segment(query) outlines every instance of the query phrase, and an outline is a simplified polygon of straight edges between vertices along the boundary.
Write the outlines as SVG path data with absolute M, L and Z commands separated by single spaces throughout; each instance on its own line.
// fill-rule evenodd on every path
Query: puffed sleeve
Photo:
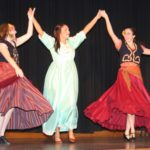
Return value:
M 51 51 L 51 49 L 53 49 L 55 42 L 55 38 L 54 38 L 46 33 L 44 32 L 43 36 L 41 37 L 39 36 L 40 41 Z
M 84 32 L 82 31 L 81 31 L 74 36 L 69 38 L 69 42 L 71 46 L 75 49 L 86 39 L 86 36 Z

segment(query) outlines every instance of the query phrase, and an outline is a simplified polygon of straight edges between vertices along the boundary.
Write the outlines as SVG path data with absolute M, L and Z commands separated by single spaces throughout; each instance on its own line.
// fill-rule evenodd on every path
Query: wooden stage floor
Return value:
M 144 135 L 140 136 L 140 133 L 135 133 L 137 134 L 135 142 L 128 142 L 123 139 L 122 134 L 124 133 L 118 132 L 117 132 L 102 131 L 91 134 L 76 134 L 77 139 L 77 143 L 71 145 L 68 141 L 66 133 L 62 135 L 63 140 L 63 144 L 54 144 L 54 143 L 51 137 L 47 137 L 44 135 L 40 133 L 8 133 L 6 134 L 7 138 L 11 143 L 11 145 L 7 146 L 0 145 L 0 150 L 136 150 L 150 150 L 150 135 Z

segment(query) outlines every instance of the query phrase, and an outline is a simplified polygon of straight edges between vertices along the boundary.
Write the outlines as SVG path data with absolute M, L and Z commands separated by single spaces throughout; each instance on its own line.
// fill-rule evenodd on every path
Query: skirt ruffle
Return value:
M 140 69 L 137 65 L 133 67 L 121 67 L 119 70 L 116 82 L 96 101 L 94 102 L 85 109 L 84 112 L 85 115 L 94 122 L 99 124 L 104 127 L 113 130 L 124 130 L 126 126 L 126 122 L 127 114 L 134 114 L 135 116 L 135 127 L 146 127 L 149 133 L 150 131 L 150 97 L 144 86 L 141 74 Z
M 41 125 L 48 120 L 48 119 L 51 115 L 53 111 L 52 107 L 49 103 L 43 96 L 37 88 L 33 86 L 33 85 L 26 77 L 20 78 L 17 77 L 12 80 L 10 80 L 9 84 L 6 85 L 0 88 L 0 112 L 3 117 L 11 108 L 14 108 L 11 118 L 8 124 L 7 129 L 28 129 L 36 127 Z M 10 65 L 7 63 L 3 63 L 3 68 L 6 64 L 6 66 Z M 11 73 L 11 69 L 12 71 L 14 69 L 10 66 L 9 68 Z M 2 71 L 0 71 L 1 72 L 0 76 L 2 75 Z M 10 78 L 12 77 L 10 74 Z

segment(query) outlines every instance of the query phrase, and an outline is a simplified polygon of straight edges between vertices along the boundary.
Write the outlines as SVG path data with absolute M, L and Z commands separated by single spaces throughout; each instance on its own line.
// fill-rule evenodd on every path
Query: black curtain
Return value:
M 136 28 L 137 32 L 137 39 L 142 42 L 144 42 L 147 47 L 150 47 L 150 17 L 149 0 L 144 0 L 140 1 L 134 0 L 0 0 L 0 23 L 9 22 L 15 25 L 19 36 L 26 32 L 28 20 L 27 17 L 27 11 L 29 7 L 36 7 L 36 11 L 35 15 L 44 30 L 52 36 L 54 26 L 59 23 L 65 23 L 69 25 L 72 36 L 73 35 L 83 29 L 83 28 L 96 14 L 99 9 L 105 9 L 109 16 L 113 27 L 116 34 L 121 38 L 122 29 L 127 26 L 132 26 Z M 91 132 L 97 130 L 103 130 L 100 126 L 93 123 L 83 115 L 83 110 L 92 102 L 97 99 L 113 84 L 116 79 L 117 73 L 119 66 L 119 57 L 110 38 L 107 33 L 105 23 L 103 19 L 101 19 L 87 36 L 86 41 L 77 49 L 75 59 L 78 70 L 79 78 L 79 95 L 78 99 L 79 119 L 77 132 Z M 33 37 L 23 45 L 18 48 L 20 56 L 21 67 L 26 75 L 38 89 L 42 92 L 43 89 L 44 79 L 47 69 L 52 60 L 50 53 L 39 40 L 36 32 L 34 32 Z M 141 67 L 145 85 L 148 91 L 150 91 L 150 56 L 142 56 L 142 60 Z M 38 132 L 41 131 L 41 127 L 30 131 Z

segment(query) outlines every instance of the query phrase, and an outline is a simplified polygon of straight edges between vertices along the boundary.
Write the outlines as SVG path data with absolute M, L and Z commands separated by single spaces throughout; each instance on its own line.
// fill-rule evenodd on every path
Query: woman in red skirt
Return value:
M 97 123 L 106 128 L 113 130 L 125 130 L 124 136 L 126 140 L 130 141 L 135 139 L 135 127 L 146 127 L 148 132 L 150 132 L 150 97 L 144 86 L 140 69 L 140 64 L 141 54 L 150 55 L 150 49 L 148 49 L 142 45 L 138 44 L 135 40 L 135 36 L 134 29 L 129 27 L 124 29 L 122 33 L 123 37 L 124 37 L 124 41 L 118 38 L 113 31 L 110 21 L 108 16 L 104 10 L 101 11 L 101 16 L 105 19 L 108 32 L 113 41 L 116 48 L 120 55 L 120 68 L 118 72 L 117 80 L 98 100 L 94 102 L 86 108 L 84 112 L 86 116 L 96 123 Z
M 0 144 L 11 144 L 5 139 L 4 135 L 6 128 L 9 129 L 26 129 L 35 127 L 39 126 L 45 122 L 50 116 L 53 111 L 52 108 L 49 103 L 42 95 L 38 89 L 34 87 L 31 83 L 24 75 L 18 64 L 19 63 L 18 54 L 16 48 L 18 46 L 24 43 L 25 42 L 32 36 L 33 28 L 32 20 L 34 13 L 35 12 L 30 9 L 29 8 L 28 15 L 29 22 L 28 25 L 28 29 L 26 34 L 18 38 L 16 38 L 16 31 L 14 26 L 10 24 L 2 24 L 0 27 Z

